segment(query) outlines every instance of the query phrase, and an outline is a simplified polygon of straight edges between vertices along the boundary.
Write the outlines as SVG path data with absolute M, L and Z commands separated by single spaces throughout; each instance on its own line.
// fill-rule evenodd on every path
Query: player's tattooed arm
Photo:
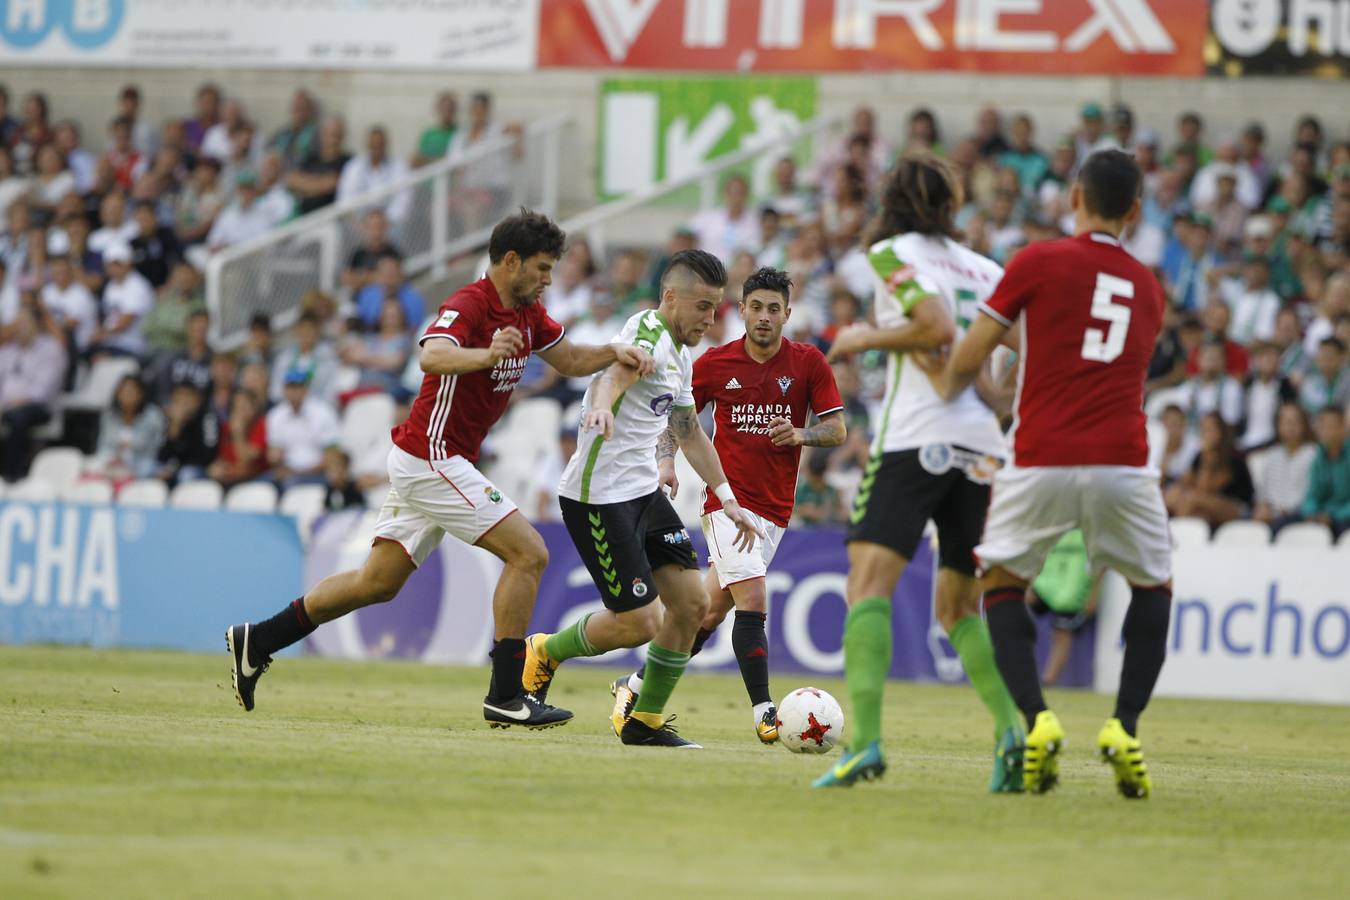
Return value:
M 668 426 L 658 439 L 656 454 L 660 487 L 669 488 L 669 496 L 673 499 L 677 496 L 679 488 L 679 481 L 675 469 L 674 458 L 680 444 Z
M 673 460 L 679 446 L 679 442 L 669 426 L 658 438 L 656 453 L 656 457 L 658 464 L 668 460 Z
M 847 430 L 842 411 L 835 411 L 824 416 L 814 425 L 800 429 L 794 427 L 788 419 L 781 417 L 771 420 L 769 424 L 769 438 L 775 446 L 835 447 L 840 445 L 846 440 Z

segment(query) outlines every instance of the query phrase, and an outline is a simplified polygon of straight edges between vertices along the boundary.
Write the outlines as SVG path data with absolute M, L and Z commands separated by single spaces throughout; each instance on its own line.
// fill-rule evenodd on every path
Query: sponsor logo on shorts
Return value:
M 491 503 L 498 504 L 502 502 L 503 496 L 499 491 L 491 487 L 485 487 L 484 492 Z
M 951 469 L 953 459 L 952 448 L 946 444 L 928 444 L 921 447 L 918 455 L 919 463 L 924 470 L 934 475 L 942 475 Z
M 640 598 L 645 597 L 648 592 L 648 588 L 641 578 L 634 578 L 632 585 L 632 592 L 635 597 Z
M 682 529 L 678 532 L 669 532 L 663 535 L 663 540 L 668 543 L 674 545 L 690 542 L 690 537 L 687 531 Z

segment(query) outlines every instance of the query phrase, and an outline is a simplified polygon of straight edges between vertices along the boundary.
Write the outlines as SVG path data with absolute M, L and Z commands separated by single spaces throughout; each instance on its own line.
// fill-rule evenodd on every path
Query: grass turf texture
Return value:
M 680 684 L 672 703 L 685 733 L 708 749 L 682 752 L 620 747 L 609 728 L 609 670 L 566 665 L 549 698 L 579 714 L 567 727 L 545 732 L 491 731 L 480 717 L 487 670 L 301 659 L 281 659 L 260 684 L 257 712 L 243 714 L 230 692 L 227 656 L 0 647 L 0 897 L 523 896 L 938 896 L 1285 897 L 1340 896 L 1350 877 L 1350 708 L 1157 700 L 1142 725 L 1156 793 L 1145 803 L 1122 800 L 1091 751 L 1111 701 L 1088 693 L 1052 692 L 1051 700 L 1069 732 L 1060 789 L 1045 797 L 988 795 L 990 727 L 969 688 L 888 684 L 885 729 L 891 768 L 884 781 L 841 791 L 812 791 L 808 784 L 834 757 L 799 756 L 757 743 L 738 678 L 694 673 Z M 845 699 L 842 683 L 822 678 L 815 683 Z M 807 679 L 777 677 L 779 696 Z

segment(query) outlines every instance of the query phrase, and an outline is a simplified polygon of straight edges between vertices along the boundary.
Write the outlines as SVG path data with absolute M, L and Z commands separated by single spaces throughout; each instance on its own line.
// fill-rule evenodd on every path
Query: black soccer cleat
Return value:
M 673 715 L 664 721 L 662 727 L 658 729 L 652 728 L 636 717 L 629 717 L 625 722 L 619 737 L 624 745 L 668 747 L 690 749 L 702 749 L 701 745 L 680 737 L 672 723 L 675 717 Z
M 237 700 L 246 711 L 252 711 L 254 707 L 254 693 L 257 682 L 270 665 L 272 659 L 266 655 L 256 662 L 249 650 L 252 624 L 246 623 L 228 628 L 226 633 L 227 643 L 232 659 L 232 682 Z
M 515 724 L 533 730 L 540 730 L 564 725 L 573 718 L 573 713 L 567 710 L 551 706 L 529 694 L 521 693 L 511 700 L 504 703 L 497 703 L 486 697 L 483 703 L 483 712 L 484 718 L 492 728 L 508 728 Z

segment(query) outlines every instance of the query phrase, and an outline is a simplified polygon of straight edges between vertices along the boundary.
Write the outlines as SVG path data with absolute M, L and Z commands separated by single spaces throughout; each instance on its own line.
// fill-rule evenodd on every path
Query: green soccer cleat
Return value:
M 872 781 L 881 778 L 887 767 L 878 741 L 874 741 L 858 753 L 845 752 L 837 764 L 813 782 L 813 788 L 851 787 L 859 780 Z
M 1119 719 L 1113 718 L 1108 720 L 1098 735 L 1097 742 L 1102 761 L 1113 766 L 1118 791 L 1128 799 L 1146 799 L 1151 793 L 1151 780 L 1143 757 L 1141 743 L 1138 738 L 1128 734 Z
M 995 747 L 993 771 L 990 787 L 991 793 L 1022 793 L 1025 789 L 1023 781 L 1023 761 L 1026 739 L 1022 729 L 1014 726 L 1006 729 Z
M 1023 760 L 1023 784 L 1026 791 L 1039 794 L 1047 792 L 1058 784 L 1058 755 L 1065 743 L 1065 735 L 1063 729 L 1054 713 L 1047 709 L 1037 714 L 1032 730 L 1026 736 Z

